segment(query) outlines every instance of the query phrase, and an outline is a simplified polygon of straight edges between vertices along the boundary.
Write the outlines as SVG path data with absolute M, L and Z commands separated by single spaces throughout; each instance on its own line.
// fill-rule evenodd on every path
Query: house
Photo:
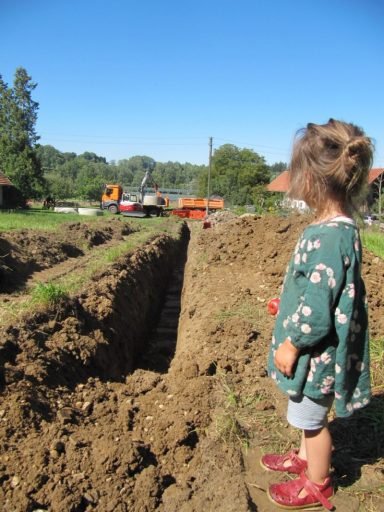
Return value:
M 288 189 L 289 185 L 289 170 L 285 170 L 267 185 L 267 190 L 271 192 L 281 192 L 286 193 Z M 370 186 L 384 173 L 384 168 L 375 168 L 370 170 L 369 174 L 369 178 L 368 180 Z
M 267 185 L 267 190 L 271 192 L 276 192 L 287 193 L 289 186 L 289 178 L 290 180 L 289 170 L 285 170 Z M 384 168 L 375 168 L 370 170 L 369 175 L 368 182 L 370 186 L 371 191 L 368 197 L 367 203 L 364 208 L 368 208 L 369 204 L 373 202 L 373 198 L 375 194 L 375 190 L 373 190 L 373 183 L 380 178 L 384 180 Z M 282 206 L 296 209 L 300 211 L 305 211 L 307 208 L 306 202 L 302 201 L 285 198 L 282 202 Z
M 4 208 L 5 199 L 4 201 L 5 196 L 4 192 L 6 191 L 7 187 L 13 187 L 13 185 L 11 181 L 0 171 L 0 208 Z

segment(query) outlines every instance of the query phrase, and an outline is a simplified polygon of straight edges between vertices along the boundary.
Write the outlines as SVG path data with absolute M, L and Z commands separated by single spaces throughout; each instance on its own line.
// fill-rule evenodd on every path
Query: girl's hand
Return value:
M 287 338 L 279 347 L 275 353 L 274 362 L 277 369 L 284 375 L 288 377 L 293 377 L 293 368 L 298 357 L 300 350 L 292 345 L 291 341 Z

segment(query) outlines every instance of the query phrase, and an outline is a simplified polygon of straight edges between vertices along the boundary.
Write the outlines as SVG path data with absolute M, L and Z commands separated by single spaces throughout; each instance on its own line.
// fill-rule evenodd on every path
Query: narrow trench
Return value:
M 163 373 L 167 372 L 175 353 L 177 342 L 179 317 L 181 309 L 181 296 L 183 287 L 185 266 L 187 261 L 187 254 L 189 239 L 189 232 L 182 243 L 180 253 L 177 257 L 175 264 L 170 276 L 168 286 L 161 300 L 161 306 L 155 322 L 150 331 L 145 348 L 138 358 L 135 365 L 135 369 L 143 369 Z

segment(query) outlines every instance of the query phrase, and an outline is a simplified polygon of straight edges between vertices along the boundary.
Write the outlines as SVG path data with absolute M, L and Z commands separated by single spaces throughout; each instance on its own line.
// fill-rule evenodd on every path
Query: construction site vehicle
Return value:
M 209 200 L 202 198 L 180 198 L 178 201 L 178 208 L 171 211 L 172 215 L 178 216 L 182 218 L 199 219 L 203 219 L 206 217 L 207 209 L 208 204 L 208 212 L 220 210 L 224 208 L 224 199 L 209 199 Z
M 112 213 L 121 213 L 126 216 L 134 216 L 139 217 L 163 215 L 165 209 L 169 204 L 168 198 L 163 198 L 158 190 L 157 184 L 153 182 L 151 171 L 149 169 L 145 175 L 139 188 L 138 193 L 124 193 L 121 185 L 114 184 L 106 186 L 101 202 L 101 208 L 106 209 Z M 146 194 L 146 186 L 149 181 L 152 181 L 155 189 L 155 195 L 150 195 Z

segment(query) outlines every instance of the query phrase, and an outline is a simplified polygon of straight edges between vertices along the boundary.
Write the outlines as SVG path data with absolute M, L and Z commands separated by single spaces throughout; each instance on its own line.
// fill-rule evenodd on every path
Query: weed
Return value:
M 371 371 L 371 383 L 373 392 L 379 392 L 384 390 L 384 337 L 379 339 L 372 339 L 370 342 Z
M 53 305 L 57 304 L 62 300 L 68 296 L 68 295 L 64 287 L 60 285 L 52 283 L 38 283 L 34 288 L 31 294 L 32 302 L 36 304 L 36 303 L 40 303 Z
M 255 393 L 246 395 L 236 391 L 234 387 L 229 381 L 229 376 L 222 371 L 217 371 L 216 375 L 220 386 L 221 399 L 216 412 L 214 421 L 216 437 L 226 444 L 234 444 L 239 445 L 242 449 L 247 449 L 249 445 L 250 435 L 258 424 L 259 419 L 265 420 L 268 415 L 268 411 L 258 408 L 258 404 L 266 399 L 266 395 L 260 391 Z

